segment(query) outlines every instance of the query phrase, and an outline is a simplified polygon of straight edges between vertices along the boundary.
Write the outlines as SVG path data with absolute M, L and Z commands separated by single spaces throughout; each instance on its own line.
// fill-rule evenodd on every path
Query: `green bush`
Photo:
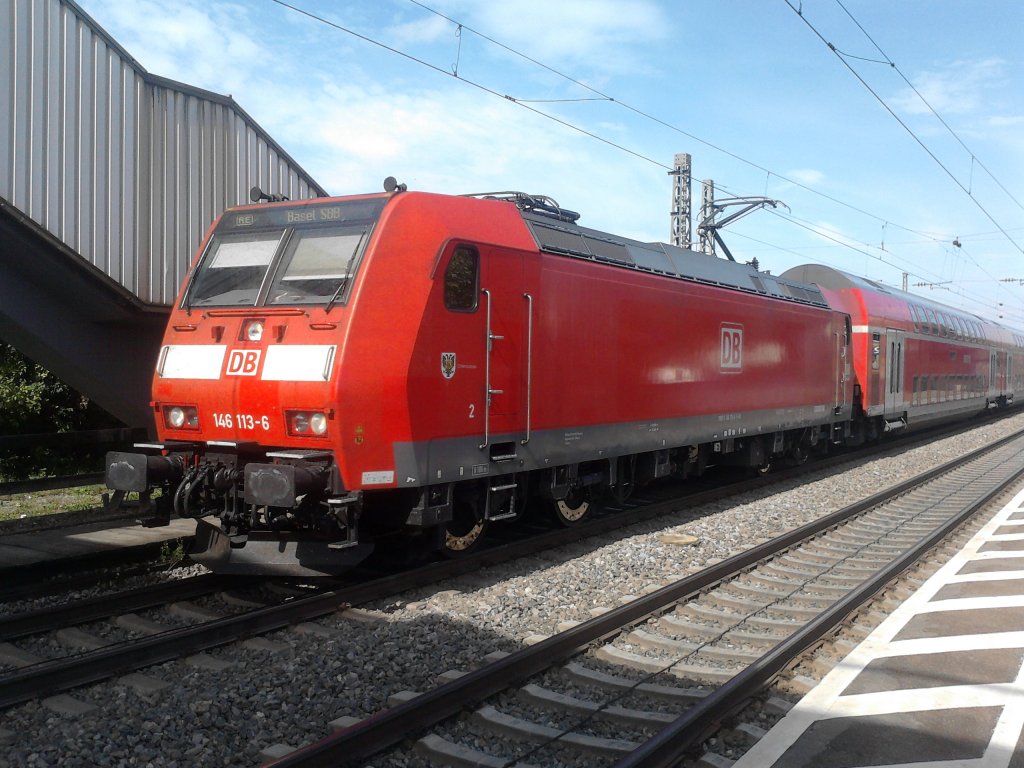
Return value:
M 0 436 L 62 432 L 121 427 L 120 422 L 63 382 L 46 369 L 35 363 L 8 344 L 0 342 Z M 105 447 L 70 446 L 66 447 L 40 447 L 29 449 L 0 449 L 0 481 L 55 475 L 73 474 L 101 469 Z

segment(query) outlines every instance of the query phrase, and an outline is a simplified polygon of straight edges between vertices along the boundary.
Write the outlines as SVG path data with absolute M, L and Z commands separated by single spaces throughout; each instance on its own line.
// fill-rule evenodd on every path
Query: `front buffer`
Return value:
M 226 442 L 200 443 L 170 442 L 135 445 L 136 452 L 110 452 L 106 459 L 106 486 L 115 491 L 113 505 L 119 504 L 127 493 L 138 492 L 142 514 L 154 512 L 153 525 L 167 524 L 172 514 L 197 519 L 196 540 L 189 557 L 218 573 L 275 575 L 304 577 L 337 574 L 350 569 L 373 553 L 373 543 L 359 541 L 359 518 L 362 511 L 362 493 L 345 491 L 330 451 L 293 449 L 264 451 L 253 444 Z

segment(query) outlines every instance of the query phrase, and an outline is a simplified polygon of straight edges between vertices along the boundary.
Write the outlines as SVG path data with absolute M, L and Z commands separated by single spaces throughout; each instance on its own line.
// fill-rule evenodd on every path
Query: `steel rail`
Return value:
M 165 604 L 171 601 L 185 600 L 210 594 L 225 588 L 249 585 L 259 580 L 251 578 L 243 579 L 214 574 L 205 574 L 194 577 L 140 588 L 115 594 L 99 596 L 74 602 L 68 605 L 57 605 L 0 618 L 0 641 L 8 641 L 65 627 L 108 618 L 122 613 L 146 609 Z
M 615 764 L 615 768 L 653 768 L 677 765 L 699 741 L 718 728 L 722 720 L 757 693 L 796 658 L 826 636 L 852 613 L 868 602 L 892 580 L 920 560 L 950 534 L 1024 475 L 1022 467 L 934 531 L 832 606 L 819 614 L 794 634 L 777 645 L 734 677 L 689 709 L 636 750 Z
M 413 699 L 375 714 L 345 729 L 295 751 L 269 764 L 274 768 L 325 768 L 352 764 L 366 759 L 462 711 L 466 706 L 483 700 L 566 659 L 593 643 L 610 637 L 660 611 L 666 606 L 682 601 L 799 543 L 971 461 L 1023 436 L 1021 431 L 958 458 L 739 554 L 630 603 L 617 608 L 435 688 Z

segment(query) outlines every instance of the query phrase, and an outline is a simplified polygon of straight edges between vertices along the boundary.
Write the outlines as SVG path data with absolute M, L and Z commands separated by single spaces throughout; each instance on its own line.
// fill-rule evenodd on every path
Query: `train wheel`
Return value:
M 573 488 L 564 499 L 556 499 L 551 509 L 556 520 L 561 526 L 569 527 L 578 523 L 584 519 L 590 510 L 590 501 L 589 492 L 583 488 Z
M 487 521 L 477 516 L 477 506 L 464 500 L 455 504 L 453 510 L 453 518 L 446 524 L 442 549 L 443 554 L 448 557 L 458 557 L 469 553 L 477 548 L 483 539 L 487 525 Z

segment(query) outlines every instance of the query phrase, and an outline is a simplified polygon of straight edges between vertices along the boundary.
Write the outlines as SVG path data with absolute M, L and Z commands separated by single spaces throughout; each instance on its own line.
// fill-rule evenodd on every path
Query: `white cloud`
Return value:
M 809 187 L 814 187 L 820 185 L 826 178 L 823 172 L 813 169 L 794 169 L 784 173 L 787 178 Z
M 942 66 L 932 71 L 921 72 L 911 78 L 911 82 L 932 108 L 941 115 L 962 115 L 976 113 L 986 104 L 986 92 L 1003 84 L 1006 66 L 1004 61 L 998 58 L 987 58 L 973 61 L 958 60 Z M 929 107 L 909 88 L 905 88 L 892 98 L 892 102 L 899 111 L 910 114 L 929 114 Z
M 626 71 L 645 64 L 644 47 L 666 39 L 672 26 L 660 5 L 646 0 L 635 0 L 625 4 L 619 0 L 522 0 L 518 2 L 478 2 L 466 0 L 450 13 L 454 18 L 463 15 L 462 21 L 521 53 L 551 65 L 582 64 L 597 71 L 610 72 Z
M 530 192 L 557 195 L 553 190 L 536 187 L 554 178 L 564 187 L 571 187 L 573 177 L 579 179 L 582 156 L 591 154 L 590 140 L 554 126 L 509 102 L 493 98 L 481 99 L 479 94 L 454 81 L 447 87 L 387 94 L 379 85 L 332 85 L 309 95 L 313 100 L 302 107 L 320 116 L 314 125 L 307 123 L 298 128 L 309 142 L 320 146 L 328 172 L 321 180 L 332 192 L 347 193 L 376 189 L 385 176 L 394 174 L 413 188 L 459 193 L 515 188 Z M 630 162 L 624 157 L 613 162 L 618 173 L 629 173 L 618 164 Z M 559 202 L 571 208 L 566 199 Z
M 990 127 L 999 129 L 1024 127 L 1024 115 L 1017 115 L 1013 116 L 995 116 L 988 118 L 987 123 Z
M 439 16 L 430 15 L 423 18 L 397 24 L 389 28 L 387 37 L 390 43 L 399 46 L 411 44 L 444 42 L 449 41 L 456 42 L 456 26 Z
M 150 73 L 174 79 L 221 94 L 230 93 L 243 87 L 252 77 L 252 73 L 270 64 L 256 34 L 252 30 L 247 6 L 228 3 L 202 3 L 187 0 L 169 5 L 149 0 L 101 0 L 88 7 L 100 6 L 90 14 L 102 19 L 113 18 L 117 21 L 116 39 Z
M 228 93 L 331 194 L 348 194 L 379 190 L 384 176 L 393 175 L 414 189 L 458 194 L 513 189 L 552 196 L 565 207 L 579 209 L 588 225 L 639 237 L 666 237 L 670 187 L 664 171 L 589 138 L 457 79 L 401 62 L 392 70 L 380 68 L 371 48 L 335 31 L 284 14 L 285 24 L 270 28 L 250 10 L 231 4 L 182 0 L 169 15 L 153 1 L 94 0 L 88 5 L 99 20 L 117 20 L 112 33 L 150 72 L 220 93 Z M 574 43 L 578 56 L 589 46 L 604 44 L 613 36 L 613 5 L 597 1 L 591 15 L 589 3 L 558 11 L 563 24 L 582 14 L 578 24 L 586 33 L 586 45 Z M 635 143 L 621 138 L 630 128 L 600 104 L 584 118 L 566 117 L 568 121 L 628 144 Z M 452 30 L 429 20 L 376 33 L 386 38 L 398 28 L 414 46 Z M 337 45 L 329 57 L 313 57 L 315 35 Z M 629 21 L 618 22 L 641 34 L 644 3 Z M 307 47 L 277 44 L 297 31 L 310 41 Z M 552 24 L 542 13 L 513 31 Z M 561 105 L 540 104 L 542 111 L 560 115 Z M 369 24 L 361 18 L 359 30 Z
M 806 222 L 804 226 L 812 232 L 815 237 L 826 242 L 831 245 L 842 245 L 858 251 L 863 250 L 865 246 L 862 242 L 844 233 L 840 226 L 826 221 L 818 221 L 816 222 Z

